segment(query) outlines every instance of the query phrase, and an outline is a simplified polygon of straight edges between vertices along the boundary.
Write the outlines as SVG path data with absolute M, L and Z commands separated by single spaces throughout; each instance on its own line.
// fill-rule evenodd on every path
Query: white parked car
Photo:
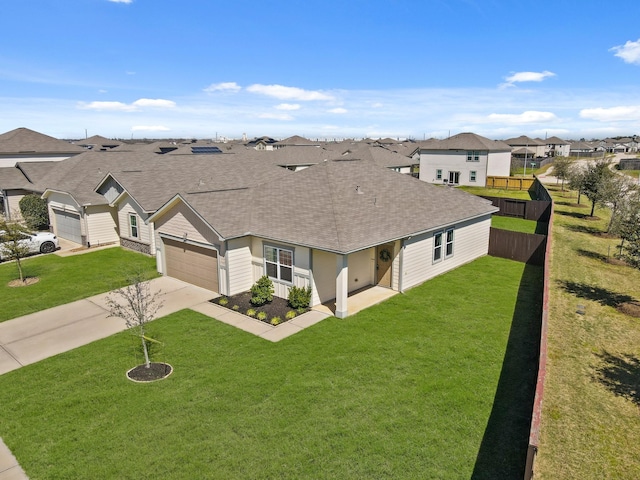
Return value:
M 59 248 L 59 242 L 57 237 L 53 233 L 47 232 L 36 232 L 32 233 L 24 233 L 20 242 L 28 246 L 29 251 L 32 253 L 51 253 Z M 3 236 L 4 232 L 0 230 L 0 261 L 6 257 L 6 253 L 3 248 Z

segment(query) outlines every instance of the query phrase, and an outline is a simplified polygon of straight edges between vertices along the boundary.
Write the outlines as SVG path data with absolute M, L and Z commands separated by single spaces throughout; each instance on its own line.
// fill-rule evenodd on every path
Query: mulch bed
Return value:
M 309 310 L 308 308 L 303 311 L 297 311 L 289 306 L 288 300 L 274 296 L 272 301 L 261 306 L 255 306 L 250 302 L 251 296 L 251 292 L 247 291 L 232 296 L 224 297 L 219 297 L 210 301 L 210 302 L 246 315 L 247 310 L 252 309 L 258 312 L 266 312 L 267 318 L 261 321 L 271 324 L 271 319 L 279 316 L 281 323 L 288 321 L 286 316 L 289 311 L 296 311 L 298 316 L 299 315 Z M 220 305 L 219 301 L 223 298 L 228 299 L 227 305 Z M 235 305 L 239 308 L 234 308 Z
M 9 288 L 10 287 L 20 287 L 27 286 L 35 284 L 39 282 L 39 277 L 27 277 L 23 279 L 25 280 L 24 281 L 20 281 L 20 279 L 13 280 L 8 283 Z
M 150 382 L 162 379 L 166 377 L 172 373 L 173 369 L 171 365 L 165 363 L 151 362 L 148 369 L 144 364 L 135 367 L 127 372 L 127 377 L 132 380 L 138 382 Z

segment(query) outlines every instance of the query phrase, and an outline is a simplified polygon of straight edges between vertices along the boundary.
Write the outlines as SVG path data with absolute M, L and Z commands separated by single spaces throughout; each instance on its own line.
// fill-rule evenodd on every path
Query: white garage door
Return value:
M 76 243 L 82 243 L 81 233 L 80 216 L 76 214 L 54 210 L 55 217 L 56 233 L 58 237 L 66 239 Z
M 167 275 L 204 288 L 217 292 L 219 287 L 218 280 L 217 252 L 214 250 L 193 245 L 178 241 L 163 239 L 167 271 Z

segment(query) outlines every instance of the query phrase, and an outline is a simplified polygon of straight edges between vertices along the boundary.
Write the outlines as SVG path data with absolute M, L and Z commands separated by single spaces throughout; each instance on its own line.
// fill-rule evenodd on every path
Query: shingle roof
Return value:
M 420 150 L 476 150 L 499 151 L 510 151 L 511 147 L 504 142 L 497 140 L 492 140 L 473 133 L 461 133 L 445 139 L 426 142 L 420 142 Z
M 0 154 L 17 154 L 32 153 L 49 154 L 53 153 L 62 154 L 77 154 L 83 152 L 84 148 L 26 128 L 18 128 L 5 133 L 0 134 Z
M 551 136 L 553 137 L 550 137 L 545 140 L 545 144 L 550 145 L 554 144 L 557 145 L 563 145 L 568 144 L 570 143 L 556 136 Z
M 389 170 L 369 160 L 329 160 L 283 178 L 248 189 L 187 195 L 182 197 L 226 239 L 251 234 L 274 240 L 341 253 L 348 253 L 379 244 L 495 212 L 496 208 L 488 201 L 453 188 L 436 186 Z
M 507 139 L 503 141 L 512 147 L 519 146 L 538 146 L 545 145 L 545 143 L 539 140 L 530 138 L 530 137 L 524 135 L 520 135 L 522 136 Z

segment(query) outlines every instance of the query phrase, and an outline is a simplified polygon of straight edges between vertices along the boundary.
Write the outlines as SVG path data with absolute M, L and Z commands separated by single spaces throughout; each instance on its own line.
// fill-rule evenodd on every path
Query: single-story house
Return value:
M 370 160 L 349 158 L 327 160 L 300 171 L 253 186 L 217 189 L 204 188 L 176 194 L 146 220 L 154 224 L 157 265 L 160 272 L 229 296 L 247 290 L 264 274 L 274 281 L 276 296 L 286 298 L 291 286 L 312 287 L 312 305 L 335 301 L 335 316 L 344 317 L 349 314 L 348 293 L 376 284 L 401 292 L 442 273 L 487 254 L 491 216 L 497 209 L 488 201 L 462 191 L 434 186 L 405 175 L 400 175 Z
M 434 140 L 420 143 L 416 149 L 419 159 L 419 179 L 429 183 L 454 185 L 485 186 L 488 176 L 509 176 L 511 161 L 511 146 L 502 141 L 492 140 L 473 133 L 461 133 L 443 140 Z

